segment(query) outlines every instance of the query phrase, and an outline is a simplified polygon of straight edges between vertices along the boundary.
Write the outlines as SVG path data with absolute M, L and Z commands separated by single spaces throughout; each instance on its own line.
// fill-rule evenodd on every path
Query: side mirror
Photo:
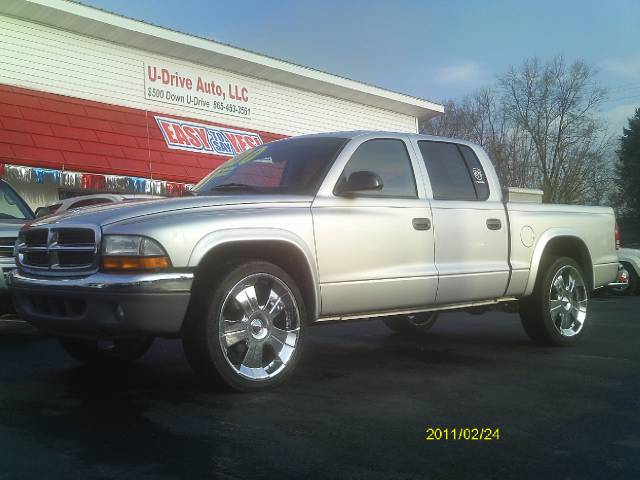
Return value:
M 336 186 L 333 194 L 343 196 L 363 191 L 368 191 L 379 190 L 383 188 L 383 182 L 381 178 L 377 173 L 369 171 L 355 171 L 347 179 L 340 182 Z
M 42 207 L 37 207 L 35 211 L 35 217 L 38 218 L 43 217 L 49 214 L 49 208 L 44 206 L 40 206 Z

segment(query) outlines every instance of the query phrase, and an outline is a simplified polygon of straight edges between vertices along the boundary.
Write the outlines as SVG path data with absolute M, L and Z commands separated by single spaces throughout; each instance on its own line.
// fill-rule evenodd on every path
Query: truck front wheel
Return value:
M 261 390 L 282 382 L 291 372 L 299 359 L 306 325 L 306 315 L 301 293 L 290 276 L 276 265 L 261 261 L 248 261 L 226 270 L 210 289 L 202 289 L 204 298 L 197 300 L 199 304 L 186 320 L 183 335 L 185 353 L 192 368 L 209 384 L 224 384 L 236 390 L 245 391 Z
M 548 345 L 563 346 L 574 344 L 583 334 L 588 311 L 587 311 L 589 291 L 582 269 L 576 261 L 568 257 L 560 257 L 551 262 L 538 278 L 532 295 L 521 300 L 520 313 L 522 324 L 529 337 L 537 343 Z
M 140 337 L 109 339 L 85 339 L 65 337 L 61 337 L 59 340 L 62 347 L 68 354 L 77 360 L 84 363 L 95 364 L 106 366 L 113 365 L 124 365 L 133 362 L 145 354 L 149 349 L 154 341 L 154 337 Z

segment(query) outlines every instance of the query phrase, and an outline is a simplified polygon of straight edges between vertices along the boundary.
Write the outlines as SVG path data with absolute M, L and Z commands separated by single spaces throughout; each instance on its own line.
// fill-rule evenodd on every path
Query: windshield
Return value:
M 0 219 L 17 220 L 25 220 L 33 219 L 34 216 L 31 210 L 27 205 L 9 185 L 0 181 Z
M 222 164 L 194 187 L 192 191 L 199 195 L 227 193 L 258 193 L 315 194 L 327 171 L 348 139 L 333 137 L 307 137 L 282 140 L 258 146 L 239 155 Z

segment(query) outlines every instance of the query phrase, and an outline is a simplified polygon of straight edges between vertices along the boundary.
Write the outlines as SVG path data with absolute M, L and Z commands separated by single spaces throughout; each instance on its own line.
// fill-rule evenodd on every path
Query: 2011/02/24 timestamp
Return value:
M 425 441 L 495 441 L 500 440 L 500 429 L 497 427 L 451 427 L 429 427 L 425 429 Z

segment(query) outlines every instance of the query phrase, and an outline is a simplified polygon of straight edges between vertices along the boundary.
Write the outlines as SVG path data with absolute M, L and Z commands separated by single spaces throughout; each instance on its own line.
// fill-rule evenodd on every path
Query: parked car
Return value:
M 68 198 L 54 204 L 37 208 L 35 212 L 36 219 L 56 213 L 62 213 L 68 210 L 103 204 L 147 199 L 160 197 L 156 196 L 139 194 L 127 194 L 106 193 L 102 194 L 97 194 L 77 196 Z
M 609 291 L 615 295 L 633 295 L 638 293 L 639 289 L 639 284 L 638 280 L 640 275 L 640 249 L 628 248 L 619 248 L 618 255 L 620 264 L 617 277 L 614 283 L 609 285 Z
M 34 214 L 28 205 L 12 187 L 5 180 L 0 180 L 0 315 L 12 310 L 11 303 L 11 298 L 7 287 L 6 280 L 8 273 L 16 267 L 14 256 L 14 248 L 20 228 L 27 222 L 34 218 Z
M 371 317 L 382 318 L 393 331 L 417 335 L 431 326 L 437 311 L 481 308 L 518 301 L 524 331 L 538 344 L 565 346 L 580 340 L 589 322 L 588 295 L 615 279 L 618 263 L 614 235 L 615 220 L 612 208 L 532 203 L 540 193 L 515 190 L 504 196 L 490 159 L 481 147 L 465 141 L 419 135 L 382 132 L 343 132 L 296 137 L 261 145 L 226 162 L 201 181 L 189 197 L 95 207 L 40 219 L 21 230 L 16 252 L 19 269 L 10 275 L 18 313 L 35 325 L 59 335 L 64 349 L 80 361 L 120 363 L 136 359 L 148 349 L 155 336 L 181 338 L 188 361 L 205 381 L 247 391 L 264 389 L 285 380 L 299 360 L 304 339 L 312 323 Z

